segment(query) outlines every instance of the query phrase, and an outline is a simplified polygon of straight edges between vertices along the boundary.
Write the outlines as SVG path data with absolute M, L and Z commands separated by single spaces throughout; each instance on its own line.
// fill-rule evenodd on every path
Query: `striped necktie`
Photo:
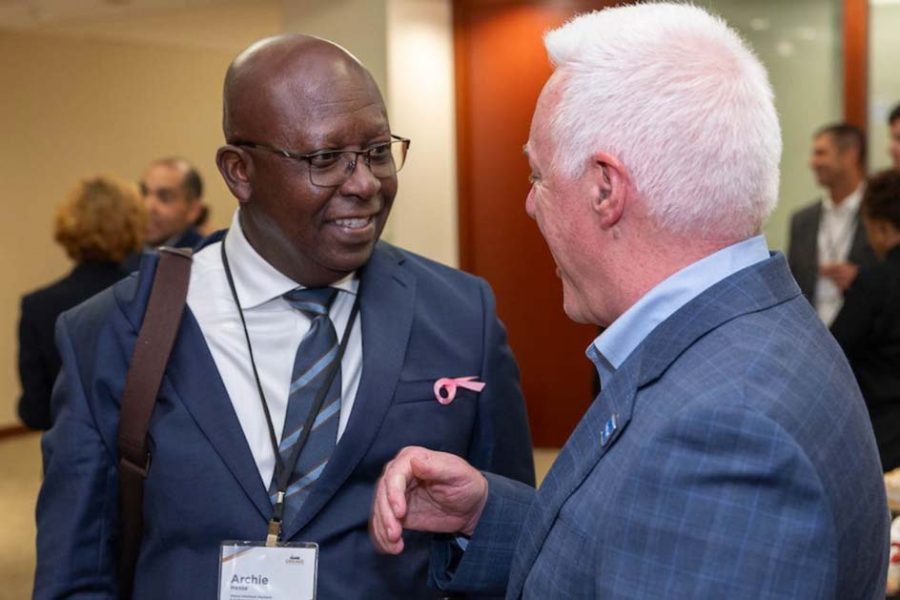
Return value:
M 286 413 L 279 450 L 283 461 L 286 465 L 301 435 L 304 424 L 326 378 L 338 356 L 338 342 L 336 332 L 328 313 L 330 306 L 339 291 L 334 288 L 309 288 L 291 290 L 283 296 L 293 307 L 307 315 L 311 321 L 310 329 L 298 346 L 292 373 Z M 335 377 L 326 395 L 288 483 L 285 500 L 284 522 L 288 523 L 296 515 L 325 466 L 336 444 L 341 398 L 341 375 L 339 364 Z M 277 483 L 274 476 L 268 489 L 274 505 Z

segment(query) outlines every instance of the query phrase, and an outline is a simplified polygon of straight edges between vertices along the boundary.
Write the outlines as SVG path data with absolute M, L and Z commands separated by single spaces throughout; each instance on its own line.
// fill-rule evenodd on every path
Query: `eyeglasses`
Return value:
M 254 142 L 242 141 L 231 143 L 235 146 L 264 150 L 289 159 L 308 163 L 309 181 L 314 185 L 322 187 L 334 187 L 342 185 L 354 173 L 360 155 L 375 178 L 384 179 L 392 177 L 403 168 L 411 140 L 391 134 L 392 141 L 378 144 L 359 150 L 321 150 L 306 154 L 301 154 Z

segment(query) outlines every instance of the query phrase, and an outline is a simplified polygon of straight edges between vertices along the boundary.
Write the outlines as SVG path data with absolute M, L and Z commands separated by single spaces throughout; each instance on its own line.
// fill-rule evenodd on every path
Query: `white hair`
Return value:
M 561 96 L 549 124 L 556 148 L 554 166 L 571 178 L 582 174 L 594 152 L 603 151 L 615 156 L 630 173 L 638 193 L 655 223 L 669 232 L 711 239 L 742 239 L 758 233 L 777 201 L 781 144 L 780 128 L 766 71 L 751 50 L 724 21 L 695 6 L 670 3 L 653 3 L 611 8 L 582 15 L 546 35 L 544 42 L 560 83 Z

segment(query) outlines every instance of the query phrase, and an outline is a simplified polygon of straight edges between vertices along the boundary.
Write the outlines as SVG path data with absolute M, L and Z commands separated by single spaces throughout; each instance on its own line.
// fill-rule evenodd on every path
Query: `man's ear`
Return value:
M 234 196 L 238 199 L 239 203 L 243 204 L 249 201 L 252 191 L 252 178 L 254 167 L 252 160 L 248 154 L 242 149 L 232 145 L 225 145 L 218 149 L 216 157 L 216 164 L 226 184 Z
M 591 208 L 599 215 L 601 225 L 605 228 L 610 228 L 618 223 L 624 212 L 630 188 L 630 176 L 618 160 L 606 153 L 598 152 L 592 156 L 588 175 L 591 179 Z

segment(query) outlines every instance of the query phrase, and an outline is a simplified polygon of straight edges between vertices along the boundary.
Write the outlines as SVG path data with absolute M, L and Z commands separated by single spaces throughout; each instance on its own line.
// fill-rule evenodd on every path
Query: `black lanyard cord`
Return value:
M 283 469 L 284 467 L 278 448 L 277 437 L 275 433 L 273 423 L 256 365 L 248 330 L 242 308 L 241 307 L 225 250 L 225 242 L 226 236 L 221 239 L 221 257 L 227 280 L 242 323 L 243 330 L 247 344 L 252 369 L 265 416 L 269 432 L 270 440 L 275 450 L 276 469 Z
M 299 460 L 300 455 L 308 440 L 313 425 L 328 392 L 340 368 L 354 323 L 359 311 L 359 303 L 360 289 L 358 289 L 340 344 L 337 356 L 318 391 L 316 398 L 307 415 L 298 440 L 293 449 L 287 464 L 282 459 L 271 415 L 258 372 L 247 325 L 240 303 L 225 249 L 225 237 L 221 242 L 221 258 L 231 293 L 240 317 L 246 341 L 253 373 L 265 417 L 270 439 L 275 456 L 276 501 L 273 507 L 273 515 L 269 525 L 269 535 L 267 543 L 271 545 L 280 534 L 284 508 L 284 497 L 291 476 Z

